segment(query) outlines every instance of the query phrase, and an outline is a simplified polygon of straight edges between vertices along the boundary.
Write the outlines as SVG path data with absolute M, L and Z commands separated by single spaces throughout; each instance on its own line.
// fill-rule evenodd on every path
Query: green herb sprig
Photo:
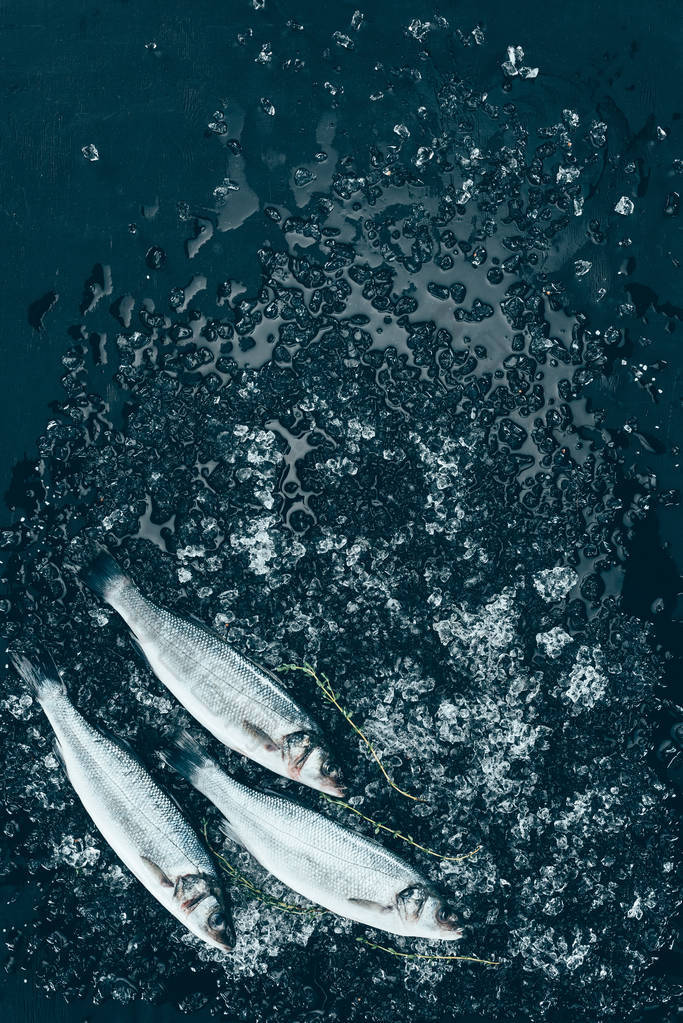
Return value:
M 405 952 L 389 947 L 380 945 L 362 937 L 357 937 L 356 941 L 373 949 L 383 951 L 394 956 L 409 959 L 436 960 L 466 961 L 479 963 L 484 965 L 495 966 L 502 965 L 497 961 L 487 960 L 472 956 L 437 954 L 413 953 Z
M 287 664 L 280 665 L 276 670 L 282 673 L 294 671 L 299 671 L 311 677 L 327 700 L 338 710 L 365 745 L 374 759 L 389 785 L 400 794 L 407 798 L 416 802 L 427 802 L 425 800 L 400 788 L 391 778 L 385 768 L 379 756 L 368 738 L 352 719 L 352 712 L 347 711 L 341 704 L 339 695 L 335 693 L 328 677 L 323 673 L 318 674 L 310 664 L 305 661 L 303 665 Z
M 481 848 L 481 844 L 468 853 L 455 856 L 447 856 L 422 845 L 418 843 L 411 837 L 364 814 L 350 804 L 332 797 L 322 792 L 322 797 L 328 801 L 352 812 L 373 826 L 377 834 L 380 830 L 390 834 L 396 839 L 407 843 L 428 855 L 444 861 L 457 862 L 467 859 L 475 855 Z
M 203 834 L 210 851 L 219 862 L 221 869 L 250 891 L 260 901 L 275 908 L 298 915 L 316 916 L 325 915 L 328 911 L 320 907 L 302 907 L 282 901 L 270 895 L 243 875 L 219 852 L 212 847 L 208 835 L 206 820 L 203 824 Z

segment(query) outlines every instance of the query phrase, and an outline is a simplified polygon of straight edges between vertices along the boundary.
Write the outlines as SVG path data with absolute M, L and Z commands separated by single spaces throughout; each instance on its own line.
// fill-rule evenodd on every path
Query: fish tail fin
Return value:
M 187 730 L 183 730 L 159 751 L 163 761 L 174 769 L 192 785 L 200 791 L 204 792 L 203 781 L 206 771 L 216 767 L 215 763 L 209 756 L 199 742 L 192 737 Z
M 64 695 L 66 691 L 64 684 L 61 679 L 57 668 L 49 652 L 45 648 L 37 647 L 30 658 L 14 650 L 8 652 L 9 659 L 20 676 L 28 685 L 35 699 L 42 704 L 51 697 Z
M 81 571 L 81 575 L 86 584 L 103 600 L 107 603 L 114 605 L 117 596 L 123 589 L 133 585 L 129 577 L 125 574 L 116 561 L 102 546 L 91 562 Z

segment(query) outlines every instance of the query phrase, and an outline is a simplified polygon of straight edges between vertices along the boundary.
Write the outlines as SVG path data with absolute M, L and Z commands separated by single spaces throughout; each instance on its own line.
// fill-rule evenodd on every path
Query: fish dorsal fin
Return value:
M 285 799 L 293 803 L 296 802 L 293 800 L 280 790 L 270 786 L 271 785 L 267 785 L 260 789 L 260 792 L 268 796 L 280 799 Z
M 264 749 L 268 752 L 275 752 L 280 748 L 271 737 L 264 730 L 245 719 L 241 722 L 246 732 L 259 743 L 263 745 Z
M 181 804 L 174 794 L 166 787 L 164 787 L 163 790 L 164 795 L 171 801 L 182 815 L 183 819 L 187 820 L 187 813 L 185 808 Z
M 140 758 L 128 739 L 115 735 L 111 729 L 106 726 L 100 726 L 99 731 L 108 739 L 126 752 L 139 764 L 141 763 Z M 186 812 L 175 796 L 166 788 L 163 788 L 163 793 L 177 808 L 183 817 L 186 818 Z M 142 764 L 143 767 L 146 771 L 146 765 Z
M 177 618 L 182 619 L 205 632 L 214 639 L 220 642 L 226 642 L 225 637 L 213 627 L 208 624 L 208 623 L 192 612 L 175 610 L 172 612 Z
M 97 729 L 103 736 L 116 745 L 121 748 L 139 763 L 139 758 L 135 750 L 127 739 L 122 736 L 117 735 L 107 726 L 98 724 Z
M 174 888 L 174 884 L 171 880 L 161 868 L 149 858 L 143 855 L 140 859 L 163 888 Z
M 348 897 L 348 901 L 354 905 L 371 911 L 384 913 L 392 911 L 393 907 L 390 905 L 383 905 L 374 901 L 360 898 Z
M 201 618 L 192 612 L 182 612 L 179 617 L 185 617 L 187 620 L 200 627 L 205 631 L 213 635 L 215 639 L 220 639 L 222 637 Z

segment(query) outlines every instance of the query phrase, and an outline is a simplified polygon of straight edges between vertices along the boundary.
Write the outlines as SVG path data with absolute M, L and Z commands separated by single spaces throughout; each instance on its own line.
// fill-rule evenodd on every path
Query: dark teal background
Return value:
M 225 151 L 204 131 L 212 113 L 224 100 L 250 112 L 264 93 L 288 95 L 272 124 L 248 117 L 242 140 L 252 162 L 247 165 L 250 186 L 267 200 L 277 201 L 278 178 L 261 158 L 271 150 L 284 154 L 288 169 L 310 159 L 318 119 L 331 104 L 321 85 L 338 64 L 346 91 L 338 109 L 337 147 L 343 151 L 366 145 L 375 130 L 376 107 L 366 99 L 374 87 L 372 61 L 398 64 L 413 57 L 401 30 L 413 17 L 431 18 L 433 6 L 420 0 L 320 3 L 267 1 L 264 11 L 254 12 L 249 0 L 85 3 L 71 0 L 25 0 L 0 3 L 0 162 L 2 181 L 0 204 L 0 281 L 4 292 L 0 336 L 3 372 L 0 382 L 0 486 L 7 495 L 1 518 L 7 521 L 23 512 L 28 464 L 35 456 L 34 441 L 50 416 L 49 403 L 58 397 L 62 355 L 93 264 L 110 262 L 118 268 L 115 294 L 140 290 L 144 252 L 159 243 L 180 266 L 184 258 L 176 208 L 180 200 L 200 209 L 224 173 Z M 468 32 L 479 21 L 487 27 L 487 46 L 457 52 L 457 72 L 477 86 L 489 81 L 512 43 L 523 43 L 530 65 L 540 64 L 546 85 L 537 109 L 528 109 L 529 122 L 548 123 L 550 100 L 568 105 L 603 95 L 620 110 L 628 132 L 636 133 L 650 117 L 678 132 L 681 101 L 681 4 L 676 0 L 551 3 L 461 0 L 441 5 L 441 13 Z M 665 592 L 667 613 L 655 619 L 661 640 L 672 649 L 678 644 L 683 536 L 678 509 L 670 509 L 641 530 L 626 581 L 626 607 L 648 618 L 653 597 Z M 167 1021 L 181 1017 L 169 1008 L 69 1006 L 35 997 L 29 981 L 4 980 L 0 1003 L 8 1021 L 141 1020 Z M 677 486 L 676 459 L 667 452 L 680 434 L 680 402 L 656 407 L 635 391 L 608 383 L 594 394 L 615 425 L 633 415 L 657 432 L 665 451 L 652 457 L 662 488 Z M 656 236 L 637 238 L 638 278 L 665 302 L 681 301 L 680 273 L 670 259 L 670 242 Z M 262 228 L 247 224 L 213 241 L 215 259 L 252 287 L 256 261 L 243 256 L 260 245 Z M 344 53 L 325 54 L 333 30 L 344 29 L 357 6 L 366 14 L 366 25 L 357 42 L 358 55 L 367 57 L 368 77 L 343 75 Z M 285 78 L 277 63 L 265 70 L 234 40 L 250 26 L 281 56 L 298 52 L 307 64 L 303 72 Z M 671 374 L 680 377 L 683 366 L 679 332 L 654 339 L 666 352 Z M 39 331 L 30 321 L 30 306 L 53 290 L 59 297 Z M 95 143 L 101 159 L 92 165 L 82 158 L 81 146 Z M 399 89 L 388 101 L 400 119 L 402 98 Z M 285 25 L 289 17 L 303 24 L 304 32 L 292 33 Z M 158 205 L 158 214 L 149 220 L 142 208 Z M 119 277 L 123 266 L 129 267 L 129 279 Z

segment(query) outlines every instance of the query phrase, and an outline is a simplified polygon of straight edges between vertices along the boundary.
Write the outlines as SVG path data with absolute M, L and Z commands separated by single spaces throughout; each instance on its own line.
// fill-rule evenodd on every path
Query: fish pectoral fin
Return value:
M 361 908 L 381 913 L 391 912 L 393 908 L 391 905 L 383 905 L 372 900 L 352 897 L 348 897 L 349 902 Z
M 279 748 L 274 741 L 264 730 L 244 719 L 242 723 L 245 730 L 248 734 L 258 742 L 262 744 L 266 751 L 271 752 L 276 752 Z
M 174 888 L 174 884 L 160 867 L 146 856 L 141 856 L 141 860 L 147 867 L 163 887 Z
M 227 819 L 223 818 L 220 825 L 221 830 L 226 837 L 231 841 L 243 848 L 246 848 L 243 842 L 237 833 L 234 827 Z

